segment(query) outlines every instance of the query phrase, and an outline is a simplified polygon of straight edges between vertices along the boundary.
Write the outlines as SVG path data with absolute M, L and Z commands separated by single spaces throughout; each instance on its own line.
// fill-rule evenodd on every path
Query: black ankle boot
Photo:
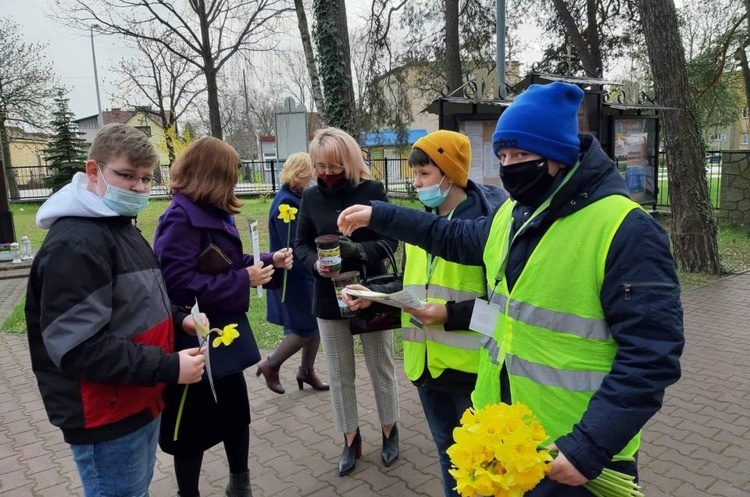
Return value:
M 384 432 L 382 435 L 383 446 L 381 454 L 381 459 L 384 465 L 389 468 L 399 456 L 399 435 L 397 425 L 394 423 L 390 436 L 386 437 Z
M 252 497 L 249 475 L 249 471 L 243 472 L 245 473 L 230 474 L 230 480 L 228 485 L 226 488 L 226 493 L 227 497 Z
M 357 429 L 355 437 L 351 445 L 346 445 L 346 435 L 345 438 L 345 446 L 338 465 L 339 473 L 340 476 L 344 476 L 352 472 L 356 464 L 356 459 L 360 458 L 362 454 L 362 442 L 359 429 L 358 427 Z

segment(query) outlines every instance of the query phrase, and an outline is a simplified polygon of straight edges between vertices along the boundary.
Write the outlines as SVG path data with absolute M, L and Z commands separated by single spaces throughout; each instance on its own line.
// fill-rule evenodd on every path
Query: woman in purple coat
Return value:
M 230 471 L 230 480 L 225 493 L 231 497 L 251 497 L 248 466 L 250 411 L 243 370 L 261 359 L 247 316 L 251 287 L 280 282 L 281 270 L 274 276 L 274 268 L 292 268 L 292 252 L 286 249 L 261 255 L 259 262 L 244 253 L 234 218 L 242 204 L 233 193 L 238 177 L 239 156 L 231 146 L 213 137 L 205 137 L 191 144 L 176 161 L 171 170 L 172 201 L 159 220 L 155 236 L 155 252 L 159 256 L 169 296 L 173 303 L 188 307 L 198 302 L 200 309 L 208 315 L 212 328 L 236 323 L 239 337 L 229 345 L 209 349 L 211 373 L 216 391 L 215 401 L 205 374 L 203 382 L 192 385 L 187 392 L 177 440 L 174 439 L 176 419 L 184 389 L 178 387 L 165 389 L 166 405 L 161 424 L 160 447 L 173 456 L 179 496 L 199 497 L 198 482 L 204 451 L 220 442 L 224 443 Z M 178 331 L 175 337 L 175 350 L 197 346 L 197 338 Z
M 298 264 L 287 275 L 286 293 L 282 303 L 282 288 L 277 288 L 269 291 L 267 302 L 267 321 L 283 326 L 284 338 L 275 351 L 259 365 L 257 376 L 263 375 L 268 388 L 281 395 L 286 392 L 279 380 L 279 370 L 283 362 L 302 349 L 301 363 L 296 376 L 298 388 L 302 389 L 305 382 L 315 390 L 329 391 L 329 386 L 318 377 L 314 370 L 314 365 L 320 342 L 317 321 L 312 309 L 313 287 L 314 280 L 312 275 Z M 308 153 L 296 153 L 289 156 L 285 162 L 281 174 L 282 185 L 275 197 L 270 209 L 268 218 L 270 245 L 271 250 L 280 250 L 294 243 L 297 226 L 296 218 L 288 223 L 279 218 L 279 206 L 286 205 L 299 210 L 303 190 L 311 184 L 314 170 Z

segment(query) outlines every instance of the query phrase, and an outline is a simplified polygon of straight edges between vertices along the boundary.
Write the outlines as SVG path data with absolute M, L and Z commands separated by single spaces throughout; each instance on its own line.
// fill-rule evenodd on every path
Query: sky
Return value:
M 69 89 L 70 107 L 77 118 L 94 115 L 98 113 L 90 33 L 86 29 L 80 30 L 65 26 L 50 17 L 50 0 L 0 0 L 0 16 L 8 17 L 20 25 L 21 34 L 25 42 L 47 44 L 46 54 L 62 84 Z M 120 39 L 112 36 L 94 35 L 94 43 L 102 109 L 108 109 L 114 107 L 111 96 L 113 84 L 117 77 L 110 69 L 120 60 L 133 54 Z M 351 24 L 367 13 L 369 0 L 347 0 L 347 12 Z M 506 0 L 507 8 L 512 8 L 512 0 Z M 683 0 L 674 0 L 678 7 L 682 5 Z
M 90 32 L 86 29 L 80 30 L 65 26 L 52 18 L 50 5 L 53 0 L 0 0 L 0 16 L 4 18 L 8 17 L 19 25 L 23 40 L 28 43 L 41 43 L 47 45 L 45 53 L 60 81 L 69 90 L 70 108 L 77 118 L 98 114 Z M 134 51 L 125 46 L 122 40 L 116 37 L 94 34 L 94 46 L 102 110 L 114 107 L 111 96 L 113 85 L 118 78 L 110 69 L 122 59 L 133 55 Z M 347 13 L 351 23 L 356 21 L 368 10 L 365 5 L 369 0 L 347 0 Z M 297 30 L 295 18 L 293 28 Z
M 60 83 L 70 90 L 69 96 L 71 109 L 78 118 L 98 114 L 97 106 L 91 40 L 88 30 L 78 30 L 67 27 L 49 18 L 48 0 L 0 0 L 0 16 L 9 18 L 19 25 L 24 42 L 46 44 L 47 60 L 52 63 L 54 73 L 58 75 Z M 122 42 L 113 37 L 95 36 L 94 40 L 102 106 L 103 110 L 112 107 L 108 89 L 104 86 L 115 77 L 107 68 L 129 52 Z

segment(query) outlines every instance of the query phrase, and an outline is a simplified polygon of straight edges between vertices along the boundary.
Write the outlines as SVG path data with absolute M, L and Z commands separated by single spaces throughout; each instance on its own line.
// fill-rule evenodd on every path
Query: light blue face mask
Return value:
M 446 177 L 444 174 L 442 180 L 437 184 L 426 187 L 416 189 L 420 201 L 426 206 L 430 208 L 435 208 L 441 205 L 446 199 L 448 194 L 452 187 L 452 183 L 445 192 L 441 192 L 440 186 Z
M 104 204 L 115 212 L 122 216 L 131 217 L 135 217 L 149 204 L 149 193 L 138 193 L 108 184 L 104 178 L 102 172 L 102 178 L 106 186 L 106 190 L 102 200 Z

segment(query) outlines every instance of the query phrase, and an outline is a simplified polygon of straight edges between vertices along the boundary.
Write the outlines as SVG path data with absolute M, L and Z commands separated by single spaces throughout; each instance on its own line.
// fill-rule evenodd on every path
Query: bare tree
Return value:
M 211 134 L 219 139 L 223 136 L 219 100 L 218 76 L 221 69 L 239 51 L 257 51 L 271 48 L 272 38 L 281 15 L 291 10 L 283 0 L 64 0 L 66 7 L 57 14 L 74 26 L 84 25 L 106 34 L 117 34 L 132 38 L 149 40 L 163 45 L 167 50 L 198 68 L 205 76 Z M 180 40 L 180 46 L 172 46 L 172 39 Z
M 7 124 L 28 125 L 37 128 L 44 128 L 48 123 L 48 112 L 52 100 L 56 95 L 56 78 L 44 55 L 45 45 L 25 43 L 21 38 L 19 26 L 10 20 L 0 20 L 0 141 L 1 157 L 5 173 L 0 175 L 0 187 L 7 177 L 9 194 L 14 197 L 18 197 L 19 191 L 12 169 Z M 0 212 L 9 212 L 8 196 L 0 196 Z
M 183 58 L 166 49 L 164 45 L 144 38 L 137 38 L 132 41 L 139 54 L 122 62 L 113 70 L 121 75 L 121 79 L 116 86 L 118 91 L 113 97 L 123 99 L 128 107 L 135 107 L 145 99 L 157 111 L 160 124 L 165 134 L 165 146 L 171 166 L 176 157 L 174 141 L 177 135 L 176 123 L 204 90 L 195 83 L 202 75 L 195 67 Z M 174 45 L 180 43 L 175 40 Z
M 679 32 L 677 15 L 673 0 L 639 0 L 638 5 L 646 42 L 657 98 L 660 104 L 668 108 L 662 112 L 662 124 L 665 136 L 668 166 L 670 204 L 672 212 L 671 237 L 677 268 L 685 271 L 717 274 L 721 272 L 717 241 L 717 224 L 711 206 L 707 184 L 701 135 L 695 112 L 695 105 L 688 84 L 684 52 Z
M 325 106 L 324 98 L 310 34 L 305 9 L 302 0 L 294 0 L 295 9 L 298 21 L 298 26 L 303 47 L 303 51 L 312 92 L 315 107 L 322 116 Z

